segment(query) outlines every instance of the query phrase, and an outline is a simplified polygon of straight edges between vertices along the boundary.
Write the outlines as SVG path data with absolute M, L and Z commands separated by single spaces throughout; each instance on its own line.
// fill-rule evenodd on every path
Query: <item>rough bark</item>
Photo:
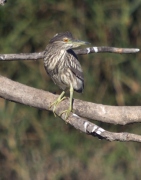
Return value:
M 139 135 L 129 133 L 125 132 L 117 133 L 107 131 L 93 123 L 88 121 L 87 118 L 94 117 L 91 119 L 99 120 L 99 121 L 117 124 L 125 124 L 137 122 L 141 122 L 140 113 L 141 115 L 140 108 L 141 107 L 128 107 L 124 106 L 120 107 L 111 106 L 107 106 L 100 104 L 96 104 L 88 102 L 78 100 L 74 100 L 74 112 L 70 114 L 69 118 L 67 119 L 67 123 L 71 124 L 73 126 L 81 131 L 90 135 L 98 137 L 98 138 L 107 140 L 112 141 L 130 141 L 141 142 L 141 136 Z M 14 102 L 19 103 L 37 108 L 45 110 L 53 111 L 50 108 L 50 104 L 59 96 L 48 92 L 24 85 L 20 83 L 11 80 L 5 77 L 1 76 L 0 77 L 0 97 Z M 59 117 L 59 114 L 69 106 L 69 101 L 70 100 L 66 99 L 60 103 L 57 107 L 56 109 L 56 113 Z M 60 118 L 65 121 L 65 116 L 63 113 L 60 117 Z M 127 123 L 122 123 L 125 121 Z M 132 117 L 131 119 L 131 115 L 132 113 Z M 138 116 L 137 114 L 138 111 Z

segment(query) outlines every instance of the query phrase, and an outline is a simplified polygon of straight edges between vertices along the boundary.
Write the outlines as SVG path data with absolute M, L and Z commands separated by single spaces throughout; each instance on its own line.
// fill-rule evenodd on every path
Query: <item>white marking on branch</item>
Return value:
M 101 133 L 105 131 L 103 128 L 97 128 L 99 129 L 95 132 L 100 135 Z
M 95 124 L 92 130 L 92 133 L 96 131 L 95 130 L 99 127 L 96 125 Z
M 137 49 L 134 50 L 137 52 L 139 52 L 141 50 L 137 48 Z
M 89 123 L 87 122 L 85 122 L 84 125 L 85 132 L 87 132 L 87 127 Z
M 100 128 L 98 129 L 102 132 L 106 131 L 104 130 L 106 129 Z
M 104 114 L 106 113 L 106 111 L 104 106 L 101 106 L 101 109 Z
M 54 35 L 54 37 L 58 35 L 58 33 Z
M 79 117 L 77 114 L 73 113 L 74 118 L 75 117 Z
M 96 131 L 96 132 L 99 136 L 101 133 L 101 131 Z
M 87 50 L 87 54 L 91 53 L 90 52 L 90 48 L 86 48 Z
M 98 50 L 98 47 L 93 47 L 94 50 L 97 54 Z
M 1 60 L 4 60 L 4 57 L 2 55 Z

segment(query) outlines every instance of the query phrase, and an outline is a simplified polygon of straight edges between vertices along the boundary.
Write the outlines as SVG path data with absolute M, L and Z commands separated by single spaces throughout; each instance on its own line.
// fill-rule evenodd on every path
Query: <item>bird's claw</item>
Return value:
M 59 103 L 65 99 L 66 99 L 66 97 L 60 98 L 60 96 L 57 100 L 52 103 L 51 104 L 49 108 L 50 109 L 51 109 L 53 105 L 53 110 L 52 110 L 54 114 L 55 118 L 56 116 L 56 112 L 55 114 L 56 107 Z
M 65 120 L 67 121 L 68 118 L 72 110 L 71 108 L 68 109 L 63 111 L 58 115 L 60 116 L 65 113 Z

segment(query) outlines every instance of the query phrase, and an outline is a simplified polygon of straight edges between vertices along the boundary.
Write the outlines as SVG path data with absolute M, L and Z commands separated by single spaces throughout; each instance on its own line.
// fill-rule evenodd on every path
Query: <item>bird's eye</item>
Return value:
M 63 38 L 64 43 L 65 42 L 68 42 L 68 38 Z

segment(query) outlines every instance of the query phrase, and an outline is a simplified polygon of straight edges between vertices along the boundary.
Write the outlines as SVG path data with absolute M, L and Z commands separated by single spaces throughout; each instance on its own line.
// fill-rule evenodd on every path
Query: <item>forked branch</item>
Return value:
M 102 110 L 103 109 L 103 105 L 99 104 L 95 104 L 82 101 L 78 100 L 74 100 L 74 108 L 75 112 L 70 114 L 69 118 L 68 119 L 68 123 L 83 132 L 93 136 L 97 136 L 98 138 L 107 140 L 112 141 L 128 141 L 141 142 L 141 136 L 139 135 L 124 132 L 118 133 L 111 132 L 107 131 L 104 129 L 87 120 L 87 114 L 89 113 L 86 113 L 87 109 L 85 109 L 85 118 L 83 117 L 84 113 L 81 108 L 81 110 L 79 109 L 81 104 L 82 106 L 80 107 L 87 107 L 87 104 L 90 111 L 88 112 L 93 113 L 93 105 L 99 107 L 97 108 L 96 108 L 93 115 L 93 119 L 100 118 L 99 110 L 103 111 L 105 115 L 105 121 L 104 121 L 104 117 L 101 117 L 103 123 L 104 122 L 108 122 L 107 119 L 112 119 L 112 117 L 108 115 L 110 114 L 105 114 L 105 111 Z M 52 111 L 52 109 L 49 109 L 51 103 L 56 99 L 57 95 L 53 95 L 53 94 L 45 91 L 33 88 L 22 84 L 11 80 L 2 76 L 0 76 L 0 97 L 14 102 L 19 103 L 37 108 L 45 110 L 49 110 Z M 118 119 L 122 119 L 124 121 L 131 123 L 131 121 L 130 116 L 126 117 L 123 116 L 124 113 L 127 114 L 129 113 L 128 107 L 124 106 L 116 108 L 111 106 L 107 106 L 106 109 L 107 112 L 111 110 L 114 115 L 113 118 L 113 122 L 116 116 L 118 117 L 116 122 L 114 123 L 116 124 L 120 124 L 120 120 L 118 123 Z M 69 105 L 69 101 L 66 99 L 57 106 L 56 110 L 56 114 L 58 115 Z M 141 122 L 141 118 L 136 116 L 135 116 L 135 120 L 133 117 L 133 122 Z M 130 107 L 130 114 L 131 112 L 135 115 L 136 115 L 135 107 Z M 64 121 L 64 114 L 63 113 L 61 117 Z M 141 107 L 136 107 L 136 108 L 141 109 Z M 123 112 L 123 114 L 120 113 Z

